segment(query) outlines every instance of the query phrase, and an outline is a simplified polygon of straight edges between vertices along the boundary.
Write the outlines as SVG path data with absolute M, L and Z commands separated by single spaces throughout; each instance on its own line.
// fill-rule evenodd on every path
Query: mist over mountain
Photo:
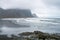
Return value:
M 0 9 L 0 18 L 27 18 L 34 17 L 30 10 L 28 9 L 5 9 L 5 10 L 1 8 Z

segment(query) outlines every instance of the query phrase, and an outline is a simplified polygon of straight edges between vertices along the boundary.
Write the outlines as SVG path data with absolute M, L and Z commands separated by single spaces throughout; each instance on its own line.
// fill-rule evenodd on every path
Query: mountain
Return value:
M 5 10 L 1 8 L 0 9 L 0 18 L 27 18 L 34 17 L 30 10 L 28 9 L 5 9 Z

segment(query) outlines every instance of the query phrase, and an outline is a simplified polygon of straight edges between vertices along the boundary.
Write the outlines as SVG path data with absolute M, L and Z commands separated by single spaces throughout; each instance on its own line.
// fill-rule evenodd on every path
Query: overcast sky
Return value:
M 31 9 L 32 13 L 34 13 L 39 17 L 60 17 L 60 0 L 0 0 L 0 7 L 5 9 L 14 8 L 27 9 Z

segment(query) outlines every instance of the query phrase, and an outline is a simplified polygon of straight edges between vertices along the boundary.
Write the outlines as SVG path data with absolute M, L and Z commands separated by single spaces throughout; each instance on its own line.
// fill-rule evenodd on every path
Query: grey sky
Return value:
M 60 17 L 60 0 L 0 0 L 0 7 L 5 8 L 3 9 L 14 8 L 27 9 L 31 9 L 32 13 L 34 13 L 40 17 Z
M 45 4 L 46 4 L 48 9 L 49 9 L 49 16 L 52 17 L 60 17 L 60 0 L 43 0 Z

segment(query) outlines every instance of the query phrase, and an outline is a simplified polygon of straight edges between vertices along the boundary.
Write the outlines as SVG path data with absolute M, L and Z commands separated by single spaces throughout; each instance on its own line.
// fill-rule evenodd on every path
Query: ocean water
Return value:
M 0 19 L 0 32 L 1 30 L 0 34 L 5 34 L 9 35 L 14 34 L 16 35 L 23 32 L 27 32 L 40 31 L 48 33 L 60 33 L 60 18 L 7 18 L 5 19 Z M 23 27 L 23 25 L 24 25 L 24 26 Z

